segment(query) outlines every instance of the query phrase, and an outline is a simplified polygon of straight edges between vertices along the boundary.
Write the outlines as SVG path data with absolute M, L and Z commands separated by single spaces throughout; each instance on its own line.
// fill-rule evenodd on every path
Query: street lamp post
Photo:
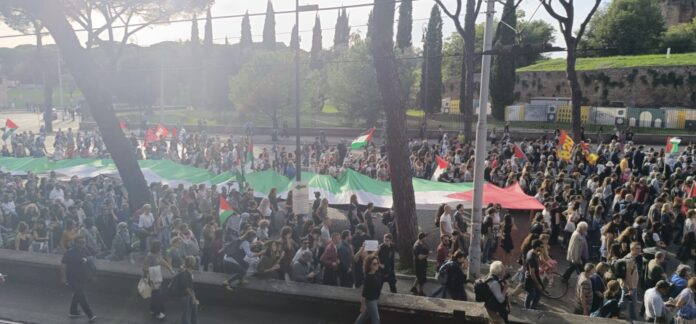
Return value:
M 299 13 L 307 11 L 315 11 L 319 9 L 318 5 L 307 5 L 299 6 L 299 0 L 295 0 L 296 7 L 295 14 L 295 36 L 298 43 L 295 49 L 295 89 L 296 137 L 296 182 L 300 184 L 301 178 L 301 163 L 300 124 L 300 53 L 300 49 L 299 42 L 300 44 L 299 31 Z

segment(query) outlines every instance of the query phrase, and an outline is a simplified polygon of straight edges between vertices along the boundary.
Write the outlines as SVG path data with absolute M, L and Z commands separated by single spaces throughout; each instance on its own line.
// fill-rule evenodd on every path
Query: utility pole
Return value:
M 471 242 L 469 252 L 470 263 L 469 272 L 469 278 L 478 278 L 481 268 L 481 226 L 483 215 L 484 161 L 487 155 L 486 147 L 487 123 L 487 109 L 488 105 L 491 59 L 491 54 L 483 54 L 482 61 L 478 122 L 476 132 L 474 179 L 474 190 L 472 218 L 472 231 Z M 492 47 L 495 0 L 487 0 L 486 21 L 484 35 L 484 53 L 490 51 Z
M 300 61 L 299 16 L 300 9 L 299 0 L 295 0 L 295 30 L 296 34 L 295 36 L 298 42 L 298 45 L 295 49 L 295 56 L 294 60 L 295 66 L 295 94 L 296 132 L 296 152 L 295 150 L 296 158 L 296 182 L 300 184 L 301 178 L 301 154 L 300 132 L 301 128 L 300 123 L 300 84 L 299 86 L 300 78 Z
M 58 51 L 57 68 L 58 73 L 59 91 L 59 97 L 60 105 L 61 109 L 64 109 L 64 101 L 63 84 L 62 73 L 61 60 L 60 51 Z

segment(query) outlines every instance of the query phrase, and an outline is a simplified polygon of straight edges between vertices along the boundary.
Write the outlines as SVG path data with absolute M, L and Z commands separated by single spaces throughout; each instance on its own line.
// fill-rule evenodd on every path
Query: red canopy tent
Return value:
M 535 198 L 526 194 L 517 183 L 506 188 L 502 188 L 489 183 L 484 183 L 483 204 L 498 203 L 505 209 L 520 210 L 540 210 L 545 207 Z M 471 202 L 473 199 L 474 190 L 466 192 L 451 194 L 447 196 L 449 198 Z

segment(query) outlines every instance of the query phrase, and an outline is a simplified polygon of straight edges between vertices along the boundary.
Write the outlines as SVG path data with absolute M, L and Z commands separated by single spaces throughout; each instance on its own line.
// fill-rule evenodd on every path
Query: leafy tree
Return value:
M 266 49 L 274 49 L 276 45 L 275 17 L 275 15 L 272 2 L 269 0 L 267 6 L 263 34 L 263 44 Z
M 397 46 L 402 52 L 407 48 L 412 46 L 412 27 L 413 23 L 412 14 L 412 0 L 405 0 L 401 2 L 399 9 L 399 18 L 397 32 Z
M 254 52 L 249 61 L 243 64 L 239 73 L 231 78 L 229 99 L 236 103 L 238 108 L 247 113 L 261 112 L 271 118 L 275 126 L 283 110 L 292 106 L 294 95 L 294 86 L 290 86 L 295 83 L 294 52 L 287 50 L 270 51 L 264 50 Z M 302 65 L 301 76 L 308 76 L 308 65 L 305 59 Z M 305 84 L 303 79 L 300 84 Z
M 335 27 L 334 42 L 334 48 L 337 49 L 343 47 L 347 47 L 349 43 L 350 39 L 350 33 L 349 18 L 346 9 L 342 7 L 342 9 L 339 13 Z
M 105 80 L 103 71 L 101 66 L 97 64 L 86 48 L 82 47 L 72 26 L 66 16 L 66 9 L 60 1 L 20 0 L 7 0 L 0 3 L 0 7 L 13 8 L 26 12 L 27 16 L 40 21 L 51 34 L 53 39 L 60 49 L 63 59 L 87 101 L 90 111 L 98 126 L 105 144 L 118 170 L 129 197 L 128 201 L 132 210 L 140 207 L 146 202 L 151 201 L 151 194 L 141 170 L 138 165 L 133 148 L 118 125 L 118 120 L 113 112 L 112 95 L 111 90 Z
M 315 19 L 315 24 L 313 28 L 313 32 L 312 45 L 310 55 L 310 65 L 312 69 L 318 69 L 322 68 L 323 64 L 321 56 L 322 54 L 322 35 L 321 22 L 318 14 Z
M 299 43 L 297 29 L 297 25 L 293 25 L 293 29 L 292 29 L 290 42 L 289 47 L 294 50 L 299 48 Z
M 696 18 L 690 23 L 684 23 L 675 25 L 670 27 L 665 34 L 663 48 L 665 49 L 670 48 L 672 53 L 683 53 L 696 51 Z
M 520 45 L 552 44 L 555 42 L 555 31 L 552 25 L 545 21 L 541 20 L 526 21 L 522 21 L 518 22 L 519 30 L 520 32 L 518 36 Z M 541 53 L 524 53 L 515 57 L 515 62 L 518 68 L 530 65 L 544 58 Z
M 595 0 L 590 10 L 580 24 L 576 32 L 574 32 L 576 16 L 575 8 L 572 0 L 558 0 L 561 5 L 563 12 L 556 10 L 553 5 L 553 0 L 540 0 L 542 5 L 549 14 L 552 17 L 558 22 L 560 31 L 566 44 L 567 53 L 566 60 L 566 73 L 571 91 L 571 115 L 573 136 L 578 143 L 580 141 L 581 119 L 581 110 L 582 92 L 578 78 L 576 68 L 577 55 L 578 45 L 584 35 L 588 25 L 600 4 L 602 0 Z
M 348 49 L 340 53 L 335 60 L 341 64 L 327 64 L 328 76 L 328 96 L 331 102 L 335 104 L 346 120 L 351 122 L 362 120 L 368 126 L 375 126 L 383 109 L 377 84 L 377 80 L 373 66 L 373 59 L 370 52 L 370 40 L 362 39 L 355 33 Z M 400 83 L 403 94 L 408 94 L 414 84 L 414 78 L 417 61 L 412 59 L 404 59 L 398 61 Z M 402 54 L 404 58 L 416 56 L 412 51 Z
M 242 20 L 241 27 L 240 47 L 245 48 L 249 47 L 253 44 L 253 40 L 252 35 L 249 15 L 247 10 Z
M 590 50 L 586 52 L 593 55 L 604 55 L 608 54 L 623 55 L 630 55 L 654 53 L 660 50 L 660 46 L 665 28 L 665 22 L 657 0 L 613 0 L 606 10 L 602 10 L 592 19 L 587 32 L 586 42 L 581 43 L 581 50 Z
M 369 14 L 368 19 L 367 26 L 366 39 L 370 39 L 372 36 L 373 15 L 373 11 L 371 10 Z
M 516 56 L 511 53 L 506 53 L 493 56 L 490 86 L 490 94 L 492 106 L 492 116 L 499 120 L 504 120 L 504 114 L 505 106 L 514 103 L 514 86 L 515 82 Z M 504 7 L 502 13 L 501 20 L 496 30 L 495 39 L 493 48 L 502 48 L 514 46 L 516 41 L 517 18 L 515 0 L 505 0 Z
M 422 70 L 421 87 L 421 108 L 427 113 L 436 113 L 441 105 L 442 91 L 442 20 L 437 3 L 432 8 L 424 43 L 424 57 Z

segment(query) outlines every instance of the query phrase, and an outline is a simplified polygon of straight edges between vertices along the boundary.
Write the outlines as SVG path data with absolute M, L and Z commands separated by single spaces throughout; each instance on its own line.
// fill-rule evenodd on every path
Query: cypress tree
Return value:
M 241 30 L 240 47 L 248 47 L 253 44 L 250 22 L 250 21 L 248 10 L 242 20 L 241 26 Z
M 268 1 L 264 27 L 263 34 L 263 43 L 265 48 L 270 49 L 274 49 L 276 45 L 275 17 L 273 16 L 275 15 L 272 2 Z
M 297 25 L 294 25 L 292 30 L 291 35 L 290 45 L 289 45 L 291 49 L 295 49 L 299 48 L 299 43 L 297 31 Z
M 200 43 L 199 31 L 197 19 L 197 15 L 195 14 L 194 13 L 192 20 L 191 35 L 190 40 L 193 46 L 199 45 Z
M 366 39 L 370 39 L 372 35 L 373 16 L 373 11 L 371 10 L 369 14 L 368 20 L 367 27 Z
M 350 31 L 349 20 L 346 9 L 344 7 L 339 13 L 335 28 L 334 43 L 334 48 L 338 48 L 342 46 L 347 46 L 349 42 L 350 36 Z
M 411 47 L 412 43 L 412 23 L 413 25 L 412 16 L 412 0 L 402 0 L 399 10 L 399 19 L 397 33 L 397 47 L 403 52 L 407 48 Z
M 213 42 L 213 32 L 211 12 L 210 8 L 207 9 L 206 17 L 206 21 L 204 29 L 204 45 L 206 53 L 210 54 L 209 53 L 212 48 Z
M 315 24 L 313 30 L 312 46 L 310 54 L 310 64 L 311 68 L 316 69 L 320 69 L 323 64 L 321 59 L 322 45 L 322 32 L 320 19 L 318 14 L 315 19 Z
M 504 120 L 504 114 L 505 106 L 514 103 L 515 62 L 515 58 L 513 54 L 509 54 L 494 55 L 491 73 L 491 79 L 490 88 L 492 115 L 499 120 Z M 499 48 L 510 47 L 515 44 L 516 32 L 512 29 L 517 27 L 517 21 L 515 4 L 515 0 L 506 0 L 502 15 L 502 19 L 497 28 L 495 38 L 494 48 Z
M 438 5 L 434 5 L 432 9 L 425 37 L 424 48 L 424 57 L 421 76 L 421 95 L 422 109 L 427 113 L 435 113 L 441 104 L 442 73 L 441 69 L 442 63 L 442 20 Z

